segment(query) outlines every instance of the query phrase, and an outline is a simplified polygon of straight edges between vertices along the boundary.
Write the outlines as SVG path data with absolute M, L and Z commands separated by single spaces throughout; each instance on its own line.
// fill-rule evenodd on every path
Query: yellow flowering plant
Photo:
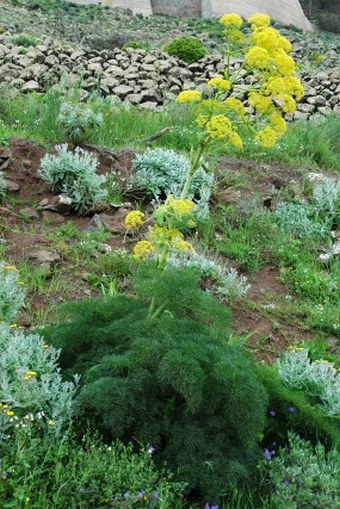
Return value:
M 217 141 L 228 143 L 242 150 L 246 139 L 251 138 L 264 148 L 271 148 L 286 131 L 287 127 L 284 117 L 286 113 L 295 113 L 296 103 L 303 95 L 303 87 L 300 81 L 295 75 L 295 62 L 289 54 L 292 48 L 291 43 L 270 25 L 271 20 L 268 15 L 257 13 L 250 17 L 247 22 L 250 27 L 250 32 L 247 36 L 242 30 L 244 23 L 239 15 L 233 13 L 222 16 L 219 21 L 224 27 L 224 34 L 226 42 L 226 65 L 223 76 L 212 77 L 207 83 L 211 91 L 210 98 L 204 98 L 198 90 L 187 90 L 180 93 L 176 101 L 181 104 L 189 104 L 196 114 L 196 122 L 201 130 L 199 147 L 193 154 L 189 171 L 180 198 L 186 198 L 193 176 L 199 167 L 201 159 L 207 147 Z M 238 57 L 242 62 L 237 70 L 232 73 L 231 57 Z

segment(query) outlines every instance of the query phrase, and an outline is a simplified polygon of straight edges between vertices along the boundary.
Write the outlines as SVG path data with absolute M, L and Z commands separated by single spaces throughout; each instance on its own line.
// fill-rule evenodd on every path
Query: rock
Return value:
M 9 149 L 0 149 L 0 170 L 4 170 L 8 168 L 12 155 Z
M 72 205 L 72 199 L 66 196 L 62 195 L 57 195 L 59 196 L 55 196 L 50 199 L 44 199 L 38 204 L 45 210 L 51 210 L 65 214 L 65 215 L 70 213 Z
M 39 215 L 37 211 L 29 207 L 24 207 L 20 209 L 19 208 L 19 213 L 24 216 L 30 219 L 39 219 Z
M 23 310 L 21 310 L 16 320 L 17 324 L 22 327 L 29 328 L 32 324 L 32 319 L 30 315 L 25 311 Z
M 22 88 L 22 92 L 29 92 L 38 91 L 40 90 L 40 86 L 38 82 L 34 80 L 30 80 L 24 84 Z
M 327 262 L 335 258 L 336 257 L 340 257 L 340 241 L 337 241 L 331 248 L 330 250 L 323 254 L 319 255 L 319 260 L 323 262 Z
M 114 215 L 102 214 L 99 216 L 102 223 L 106 229 L 112 233 L 125 233 L 124 220 L 130 210 L 124 208 L 120 208 Z
M 55 263 L 60 262 L 61 258 L 59 254 L 55 251 L 50 251 L 43 249 L 36 249 L 26 255 L 26 259 L 32 261 L 35 265 L 50 271 Z
M 119 97 L 121 99 L 125 99 L 128 94 L 132 94 L 134 91 L 134 89 L 130 86 L 125 85 L 121 85 L 119 86 L 118 86 L 113 89 L 113 93 Z
M 96 214 L 91 218 L 91 219 L 87 225 L 83 228 L 83 231 L 88 233 L 90 232 L 97 231 L 101 231 L 105 229 L 105 227 L 103 223 L 100 215 Z
M 7 191 L 12 192 L 17 192 L 21 189 L 20 188 L 19 184 L 8 179 L 4 179 L 5 184 L 6 188 Z
M 44 210 L 42 213 L 42 217 L 43 221 L 44 221 L 51 224 L 58 225 L 62 224 L 65 222 L 65 218 L 61 215 L 55 212 L 47 210 Z

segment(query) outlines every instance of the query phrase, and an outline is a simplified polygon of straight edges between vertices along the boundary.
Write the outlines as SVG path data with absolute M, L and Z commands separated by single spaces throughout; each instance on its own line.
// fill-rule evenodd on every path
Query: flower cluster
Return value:
M 242 134 L 246 131 L 253 136 L 258 144 L 265 148 L 271 148 L 286 131 L 286 123 L 283 116 L 287 113 L 294 113 L 296 109 L 296 101 L 302 97 L 304 92 L 301 82 L 295 75 L 295 62 L 289 54 L 292 48 L 291 43 L 270 25 L 270 16 L 263 14 L 255 14 L 247 19 L 252 31 L 247 37 L 241 30 L 243 21 L 236 13 L 223 15 L 219 22 L 225 27 L 224 33 L 228 46 L 229 55 L 243 56 L 242 72 L 237 71 L 232 75 L 228 64 L 223 76 L 217 76 L 210 79 L 206 85 L 214 88 L 214 95 L 209 99 L 202 98 L 200 92 L 194 90 L 182 92 L 178 97 L 178 103 L 191 103 L 196 110 L 198 125 L 202 128 L 204 135 L 201 145 L 205 148 L 208 144 L 218 141 L 228 142 L 239 149 L 243 148 Z M 249 85 L 245 87 L 243 79 L 246 73 Z M 240 98 L 249 106 L 249 115 L 244 104 Z
M 138 210 L 134 210 L 129 213 L 126 217 L 124 223 L 127 230 L 132 230 L 137 228 L 143 226 L 143 220 L 145 216 L 145 214 Z

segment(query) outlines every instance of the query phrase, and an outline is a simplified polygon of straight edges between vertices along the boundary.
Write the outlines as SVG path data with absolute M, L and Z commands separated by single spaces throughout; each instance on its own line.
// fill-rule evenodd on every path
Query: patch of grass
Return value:
M 191 146 L 197 148 L 199 137 L 192 109 L 172 103 L 165 105 L 162 111 L 143 110 L 127 104 L 114 104 L 108 99 L 102 99 L 94 94 L 89 101 L 94 110 L 103 114 L 103 123 L 89 135 L 89 143 L 116 148 L 126 147 L 138 149 L 145 149 L 144 139 L 169 126 L 171 131 L 154 142 L 153 146 L 173 149 L 182 152 L 188 152 Z M 340 126 L 340 116 L 330 116 L 321 121 L 299 121 L 291 123 L 289 130 L 273 149 L 265 150 L 249 140 L 242 152 L 234 148 L 221 144 L 208 155 L 219 156 L 241 157 L 263 162 L 272 161 L 323 168 L 340 171 L 340 160 L 338 156 L 340 148 L 339 136 Z M 27 137 L 44 143 L 59 143 L 67 141 L 64 134 L 57 121 L 61 103 L 65 99 L 60 92 L 50 91 L 42 96 L 36 94 L 24 95 L 4 93 L 0 96 L 0 113 L 3 125 L 2 129 L 6 136 L 14 135 Z

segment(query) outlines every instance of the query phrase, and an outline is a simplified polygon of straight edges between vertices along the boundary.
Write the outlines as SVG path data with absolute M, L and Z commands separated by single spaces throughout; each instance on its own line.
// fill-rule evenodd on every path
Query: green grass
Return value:
M 154 147 L 170 148 L 182 152 L 189 152 L 191 146 L 198 147 L 199 134 L 194 115 L 190 109 L 173 103 L 166 105 L 162 111 L 157 112 L 139 109 L 126 104 L 114 105 L 108 100 L 102 99 L 94 95 L 90 99 L 94 109 L 103 113 L 104 119 L 103 124 L 89 135 L 88 143 L 115 148 L 127 147 L 141 150 L 147 148 L 143 140 L 169 126 L 171 130 L 153 143 Z M 286 135 L 272 150 L 265 150 L 249 140 L 245 144 L 246 148 L 242 151 L 222 144 L 211 149 L 210 155 L 219 156 L 241 157 L 263 162 L 274 162 L 300 165 L 331 170 L 340 171 L 340 161 L 339 157 L 340 143 L 338 134 L 340 130 L 340 117 L 330 116 L 321 121 L 302 121 L 292 122 Z M 68 141 L 57 122 L 62 96 L 56 92 L 51 91 L 43 96 L 33 94 L 24 96 L 20 95 L 4 94 L 0 95 L 0 139 L 6 140 L 11 136 L 25 137 L 48 144 L 54 144 Z

